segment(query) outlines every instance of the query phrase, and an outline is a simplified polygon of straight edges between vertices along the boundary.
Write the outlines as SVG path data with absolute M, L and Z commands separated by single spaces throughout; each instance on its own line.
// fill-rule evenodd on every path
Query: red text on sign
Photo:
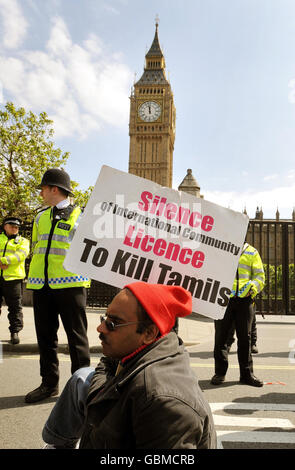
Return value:
M 209 215 L 202 216 L 200 212 L 196 211 L 192 211 L 188 208 L 183 207 L 171 202 L 167 202 L 167 198 L 156 195 L 154 196 L 150 191 L 143 191 L 141 194 L 141 199 L 138 204 L 139 209 L 159 216 L 163 215 L 166 219 L 185 224 L 195 228 L 200 226 L 202 230 L 207 232 L 211 231 L 214 224 L 214 218 Z
M 197 250 L 193 250 L 189 248 L 182 248 L 180 244 L 176 243 L 168 242 L 164 239 L 157 239 L 150 235 L 144 235 L 144 229 L 139 229 L 134 235 L 135 226 L 129 226 L 128 230 L 123 243 L 128 246 L 138 249 L 144 252 L 152 252 L 157 256 L 163 256 L 167 259 L 180 262 L 182 264 L 190 264 L 195 268 L 202 268 L 205 258 L 204 252 Z

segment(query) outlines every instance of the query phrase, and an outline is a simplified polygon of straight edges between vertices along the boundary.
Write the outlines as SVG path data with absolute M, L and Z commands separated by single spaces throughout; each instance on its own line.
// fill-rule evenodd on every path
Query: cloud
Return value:
M 107 4 L 103 4 L 103 8 L 107 11 L 112 14 L 119 15 L 120 13 L 118 9 L 112 6 Z
M 279 174 L 270 174 L 272 175 L 267 175 L 263 177 L 263 180 L 266 181 L 270 181 L 276 179 L 277 179 L 278 175 Z
M 287 178 L 292 179 L 294 179 L 295 177 L 295 169 L 290 169 L 292 170 L 289 170 L 287 177 Z
M 28 25 L 26 20 L 23 15 L 20 7 L 17 0 L 0 0 L 0 13 L 1 21 L 3 26 L 2 39 L 2 45 L 6 48 L 11 49 L 16 48 L 20 46 L 26 34 Z
M 129 112 L 129 102 L 128 97 L 133 74 L 127 66 L 122 61 L 120 54 L 111 54 L 103 42 L 97 35 L 90 33 L 88 37 L 80 44 L 74 42 L 63 19 L 55 16 L 51 21 L 51 27 L 49 37 L 43 50 L 31 50 L 21 49 L 13 54 L 11 52 L 0 55 L 0 90 L 2 85 L 4 98 L 8 95 L 17 104 L 36 112 L 45 111 L 54 121 L 55 135 L 59 137 L 75 135 L 85 139 L 91 132 L 100 130 L 105 125 L 125 127 L 128 122 Z
M 241 212 L 246 208 L 249 217 L 254 217 L 257 207 L 262 207 L 264 218 L 275 218 L 276 209 L 278 208 L 280 213 L 281 218 L 292 218 L 292 209 L 290 212 L 290 208 L 295 207 L 295 183 L 290 185 L 273 188 L 269 190 L 255 192 L 250 190 L 242 192 L 226 191 L 203 191 L 204 197 L 207 200 L 228 208 Z

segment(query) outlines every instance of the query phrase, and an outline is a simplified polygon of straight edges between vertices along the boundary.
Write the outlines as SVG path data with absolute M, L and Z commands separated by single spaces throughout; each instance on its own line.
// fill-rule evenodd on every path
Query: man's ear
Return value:
M 159 333 L 159 330 L 155 323 L 149 325 L 143 334 L 144 334 L 144 344 L 149 344 L 153 342 L 157 337 Z

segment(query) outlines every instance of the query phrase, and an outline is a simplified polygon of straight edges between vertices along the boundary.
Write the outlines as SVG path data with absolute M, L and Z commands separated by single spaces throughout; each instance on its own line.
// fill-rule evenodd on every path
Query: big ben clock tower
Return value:
M 153 181 L 167 187 L 172 187 L 173 157 L 175 134 L 175 122 L 176 114 L 171 87 L 165 75 L 165 60 L 159 43 L 158 34 L 158 22 L 156 22 L 156 29 L 153 42 L 145 57 L 145 66 L 143 75 L 134 85 L 130 99 L 130 119 L 129 128 L 130 142 L 129 165 L 129 173 L 134 174 Z

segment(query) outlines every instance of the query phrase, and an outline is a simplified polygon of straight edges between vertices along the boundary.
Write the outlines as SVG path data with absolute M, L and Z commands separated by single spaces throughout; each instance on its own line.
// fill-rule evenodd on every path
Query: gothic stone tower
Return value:
M 145 57 L 145 65 L 144 72 L 140 79 L 134 84 L 130 99 L 130 118 L 129 129 L 130 141 L 129 164 L 129 173 L 134 174 L 153 181 L 167 187 L 172 187 L 173 159 L 173 155 L 175 135 L 175 125 L 176 113 L 174 104 L 173 95 L 170 84 L 166 78 L 165 71 L 165 60 L 159 43 L 158 34 L 158 23 L 156 23 L 156 29 L 153 42 Z

